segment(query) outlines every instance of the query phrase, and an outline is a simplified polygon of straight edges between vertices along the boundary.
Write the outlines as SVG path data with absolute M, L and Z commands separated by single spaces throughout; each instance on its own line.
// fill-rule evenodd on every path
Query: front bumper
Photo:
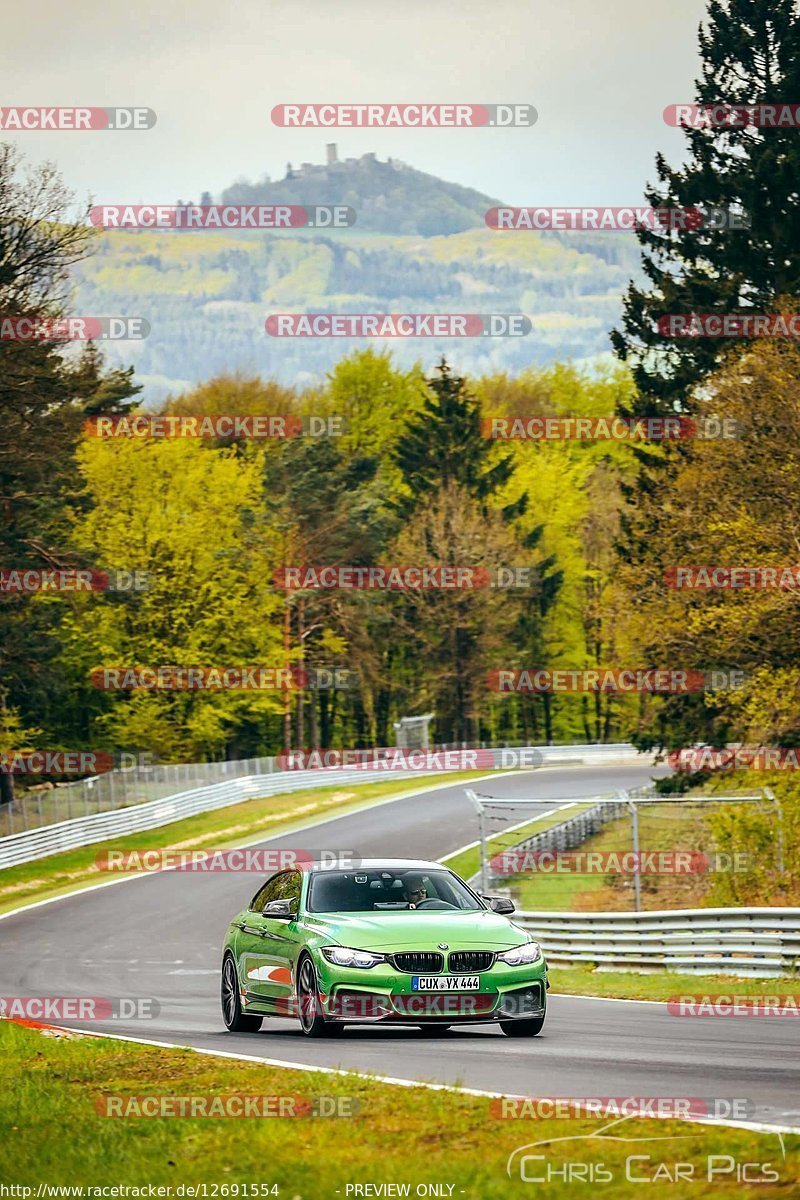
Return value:
M 316 965 L 322 1008 L 328 1020 L 346 1023 L 476 1023 L 535 1018 L 544 1015 L 546 1007 L 547 971 L 545 960 L 517 967 L 498 962 L 488 969 L 478 973 L 479 989 L 462 992 L 422 992 L 412 989 L 413 974 L 398 971 L 387 963 L 367 970 L 336 967 L 319 955 Z

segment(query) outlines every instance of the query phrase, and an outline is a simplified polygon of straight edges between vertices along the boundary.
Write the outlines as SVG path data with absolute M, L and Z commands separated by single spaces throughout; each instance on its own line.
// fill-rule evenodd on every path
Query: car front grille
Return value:
M 452 974 L 473 974 L 488 970 L 493 964 L 495 956 L 494 952 L 486 951 L 470 951 L 453 952 L 449 954 L 448 963 L 448 971 Z
M 433 952 L 402 952 L 389 955 L 389 960 L 396 970 L 406 973 L 413 973 L 436 974 L 442 971 L 445 959 L 441 953 Z

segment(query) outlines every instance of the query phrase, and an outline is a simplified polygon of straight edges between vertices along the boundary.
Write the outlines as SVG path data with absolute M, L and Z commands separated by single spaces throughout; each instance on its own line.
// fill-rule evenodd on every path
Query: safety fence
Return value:
M 282 772 L 269 776 L 247 776 L 207 787 L 189 790 L 166 798 L 110 812 L 96 813 L 0 839 L 0 869 L 82 846 L 161 827 L 172 822 L 253 799 L 336 784 L 366 783 L 386 779 L 385 771 L 339 771 Z M 411 777 L 421 773 L 407 772 Z
M 52 824 L 166 798 L 189 789 L 205 787 L 249 776 L 283 773 L 285 766 L 282 758 L 273 756 L 230 761 L 181 764 L 153 764 L 131 755 L 135 761 L 129 766 L 67 784 L 44 784 L 25 791 L 19 789 L 14 804 L 0 805 L 0 838 Z M 476 769 L 496 769 L 544 765 L 549 762 L 598 761 L 637 754 L 630 744 L 542 746 L 490 746 L 460 743 L 437 746 L 419 753 L 433 754 L 448 751 L 456 755 L 475 756 Z
M 188 764 L 152 765 L 140 763 L 68 784 L 39 787 L 19 794 L 12 805 L 0 805 L 0 839 L 43 826 L 167 798 L 190 789 L 206 787 L 244 777 L 297 774 L 296 768 L 288 772 L 281 757 L 270 756 L 253 759 Z M 539 766 L 551 762 L 598 762 L 617 757 L 637 757 L 634 747 L 628 744 L 569 746 L 471 747 L 466 745 L 442 746 L 423 751 L 397 753 L 434 755 L 447 752 L 460 769 L 496 769 Z M 435 762 L 431 770 L 439 770 Z
M 484 892 L 509 883 L 518 888 L 521 875 L 538 878 L 537 897 L 546 903 L 541 886 L 542 879 L 552 880 L 556 887 L 562 871 L 583 875 L 587 868 L 564 861 L 539 865 L 540 858 L 572 850 L 597 833 L 606 822 L 615 822 L 613 839 L 605 848 L 618 863 L 620 856 L 629 859 L 630 866 L 620 872 L 617 864 L 611 868 L 630 889 L 635 912 L 642 910 L 642 876 L 648 861 L 660 863 L 649 868 L 651 874 L 696 873 L 714 863 L 714 869 L 731 869 L 731 854 L 717 866 L 709 830 L 704 827 L 706 815 L 733 805 L 751 805 L 762 827 L 761 869 L 772 869 L 778 878 L 784 873 L 784 825 L 781 801 L 769 787 L 750 792 L 674 795 L 659 795 L 654 787 L 638 788 L 605 795 L 586 796 L 567 803 L 541 795 L 488 796 L 467 787 L 464 792 L 475 808 L 478 820 L 479 871 L 470 880 Z M 552 812 L 576 807 L 580 811 L 561 821 L 551 821 Z M 607 874 L 599 853 L 591 870 L 596 876 Z M 640 829 L 656 839 L 642 851 Z M 681 850 L 679 837 L 689 838 L 691 850 Z M 543 819 L 549 822 L 544 829 L 535 828 Z M 747 869 L 747 864 L 736 863 L 736 869 Z
M 258 766 L 258 771 L 209 785 L 175 792 L 175 782 L 169 794 L 107 811 L 95 810 L 57 822 L 51 822 L 0 838 L 0 869 L 77 847 L 162 826 L 176 820 L 251 799 L 315 788 L 401 778 L 413 778 L 434 773 L 448 774 L 430 758 L 438 751 L 420 751 L 420 768 L 391 769 L 387 766 L 371 769 L 323 768 L 307 770 L 283 770 L 276 768 L 276 759 L 246 760 L 247 764 Z M 506 747 L 460 752 L 451 770 L 491 770 L 522 766 L 526 768 L 547 764 L 584 762 L 588 764 L 639 757 L 633 745 L 620 744 L 601 746 L 528 747 L 511 750 Z M 239 763 L 201 765 L 236 768 Z M 158 769 L 176 772 L 192 768 L 173 767 Z
M 709 974 L 717 973 L 737 976 L 776 977 L 796 974 L 800 963 L 800 908 L 781 907 L 662 910 L 639 912 L 573 912 L 527 911 L 515 913 L 514 920 L 530 932 L 541 945 L 548 961 L 554 964 L 588 964 L 598 969 Z

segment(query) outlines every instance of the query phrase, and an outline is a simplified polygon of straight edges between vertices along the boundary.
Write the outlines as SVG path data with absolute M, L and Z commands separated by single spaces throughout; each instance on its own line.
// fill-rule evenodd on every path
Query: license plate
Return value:
M 480 981 L 478 976 L 463 976 L 442 975 L 438 976 L 412 976 L 412 990 L 436 992 L 445 991 L 455 992 L 479 990 Z

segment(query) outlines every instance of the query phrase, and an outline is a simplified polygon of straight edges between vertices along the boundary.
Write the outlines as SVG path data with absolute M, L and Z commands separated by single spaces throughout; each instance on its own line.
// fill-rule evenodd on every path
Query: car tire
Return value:
M 297 976 L 297 1008 L 302 1033 L 308 1037 L 335 1037 L 343 1032 L 344 1024 L 327 1021 L 322 1010 L 315 968 L 311 956 L 305 953 L 298 963 Z
M 221 988 L 221 1000 L 223 1019 L 229 1032 L 256 1032 L 261 1028 L 263 1017 L 252 1014 L 245 1014 L 242 1010 L 239 986 L 234 959 L 230 953 L 226 953 L 222 965 Z
M 542 1030 L 545 1020 L 544 1013 L 541 1017 L 512 1020 L 499 1022 L 502 1032 L 509 1037 L 516 1038 L 537 1036 Z

